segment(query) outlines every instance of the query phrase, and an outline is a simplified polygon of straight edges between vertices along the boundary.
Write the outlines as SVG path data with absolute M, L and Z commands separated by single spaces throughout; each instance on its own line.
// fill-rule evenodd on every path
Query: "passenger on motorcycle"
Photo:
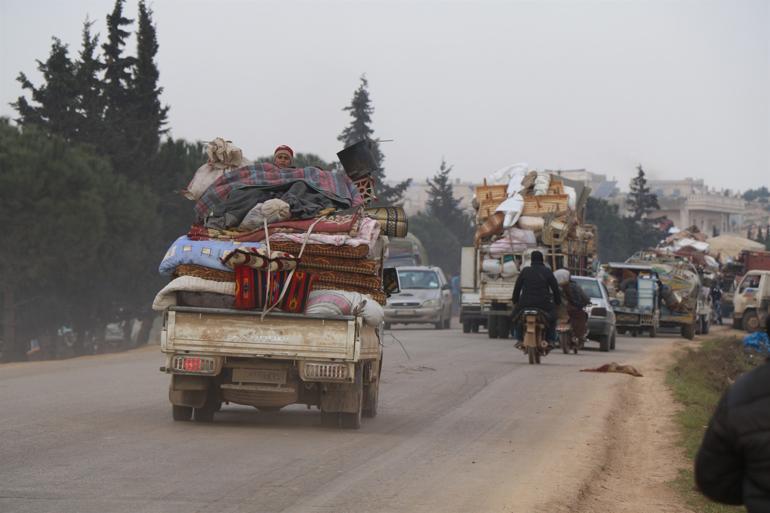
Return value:
M 536 308 L 543 311 L 548 316 L 548 324 L 546 332 L 546 338 L 549 343 L 555 342 L 557 338 L 556 331 L 556 306 L 561 304 L 561 296 L 558 284 L 551 270 L 545 266 L 542 252 L 534 251 L 531 255 L 531 265 L 522 269 L 516 280 L 512 298 L 514 305 L 513 317 L 516 321 L 520 316 L 519 313 L 526 308 Z M 523 334 L 518 321 L 514 325 L 515 335 L 519 342 L 523 342 Z
M 581 347 L 586 341 L 588 316 L 584 309 L 587 305 L 591 304 L 591 300 L 581 287 L 575 282 L 570 280 L 570 272 L 566 269 L 559 269 L 553 273 L 561 289 L 562 296 L 566 304 L 566 310 L 572 332 L 576 339 L 578 340 Z

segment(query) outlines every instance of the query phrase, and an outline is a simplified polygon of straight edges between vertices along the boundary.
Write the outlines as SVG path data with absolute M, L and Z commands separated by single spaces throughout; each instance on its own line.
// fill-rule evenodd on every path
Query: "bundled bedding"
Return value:
M 185 196 L 195 200 L 196 221 L 187 233 L 172 243 L 158 267 L 160 273 L 174 279 L 156 295 L 152 308 L 162 310 L 174 305 L 204 307 L 273 310 L 311 315 L 361 315 L 366 323 L 379 326 L 383 319 L 382 305 L 387 301 L 381 281 L 382 261 L 385 255 L 381 224 L 372 210 L 364 211 L 365 200 L 346 174 L 312 167 L 282 169 L 267 163 L 240 165 L 249 162 L 231 150 L 232 157 L 221 163 L 216 159 L 201 167 L 185 191 Z

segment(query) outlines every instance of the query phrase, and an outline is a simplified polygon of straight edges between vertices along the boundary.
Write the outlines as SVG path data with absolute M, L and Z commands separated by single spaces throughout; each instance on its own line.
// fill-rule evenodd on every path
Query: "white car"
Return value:
M 617 336 L 615 314 L 610 303 L 609 295 L 604 285 L 599 279 L 591 277 L 586 277 L 572 276 L 571 280 L 578 284 L 591 300 L 591 304 L 585 307 L 585 310 L 588 315 L 588 338 L 599 342 L 600 351 L 614 350 Z
M 398 276 L 400 292 L 392 295 L 388 300 L 385 309 L 385 325 L 387 329 L 394 324 L 433 323 L 436 329 L 446 329 L 450 327 L 452 302 L 452 297 L 449 284 L 440 268 L 433 266 L 407 266 L 396 268 Z

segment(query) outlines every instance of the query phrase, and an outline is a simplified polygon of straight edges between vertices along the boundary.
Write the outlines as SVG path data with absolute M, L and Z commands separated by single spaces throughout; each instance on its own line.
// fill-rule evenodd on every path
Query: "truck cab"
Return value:
M 770 271 L 762 270 L 754 270 L 745 274 L 737 286 L 733 299 L 734 310 L 733 317 L 733 325 L 749 332 L 759 331 L 765 324 L 767 317 L 770 312 Z

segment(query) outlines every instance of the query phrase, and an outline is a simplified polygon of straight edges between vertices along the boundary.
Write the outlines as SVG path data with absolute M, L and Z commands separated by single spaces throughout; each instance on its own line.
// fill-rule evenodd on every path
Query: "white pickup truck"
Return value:
M 166 354 L 166 364 L 160 370 L 171 375 L 169 394 L 174 420 L 211 422 L 223 402 L 250 405 L 262 411 L 274 411 L 291 404 L 304 404 L 320 408 L 322 425 L 356 429 L 360 427 L 362 417 L 376 416 L 382 357 L 382 328 L 365 324 L 360 316 L 321 317 L 282 313 L 271 313 L 262 320 L 260 312 L 225 309 L 174 306 L 165 312 L 160 348 Z

